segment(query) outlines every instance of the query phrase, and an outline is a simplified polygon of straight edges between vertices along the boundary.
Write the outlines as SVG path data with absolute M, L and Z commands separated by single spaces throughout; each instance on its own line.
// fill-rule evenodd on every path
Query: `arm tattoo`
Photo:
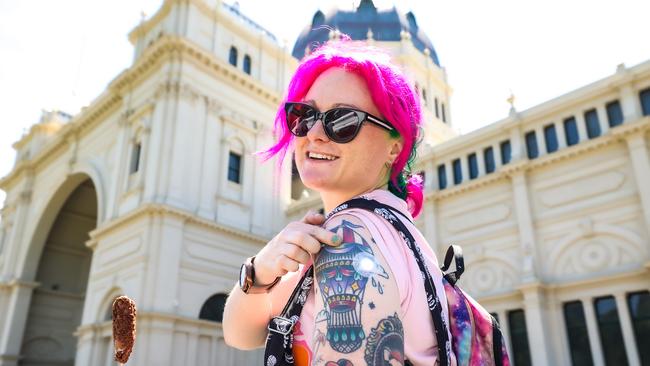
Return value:
M 379 366 L 400 365 L 404 365 L 404 341 L 402 324 L 395 312 L 396 315 L 380 320 L 376 328 L 371 328 L 371 333 L 367 340 L 364 358 L 368 366 Z
M 340 234 L 343 239 L 343 243 L 337 247 L 324 246 L 315 262 L 315 272 L 327 315 L 327 331 L 326 338 L 332 348 L 341 353 L 350 353 L 360 348 L 365 335 L 360 321 L 362 304 L 367 282 L 371 278 L 371 284 L 383 294 L 383 289 L 376 277 L 388 278 L 388 274 L 375 258 L 372 249 L 364 238 L 355 229 L 362 228 L 343 219 L 340 225 L 331 230 Z
M 325 366 L 354 366 L 352 362 L 346 359 L 340 359 L 337 361 L 328 361 L 326 364 L 325 362 Z

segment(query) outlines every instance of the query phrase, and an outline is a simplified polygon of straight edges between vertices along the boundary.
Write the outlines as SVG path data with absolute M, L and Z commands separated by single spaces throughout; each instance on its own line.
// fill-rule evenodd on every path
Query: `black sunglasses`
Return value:
M 352 108 L 343 107 L 335 108 L 322 112 L 309 104 L 296 102 L 286 102 L 284 106 L 288 128 L 295 136 L 302 137 L 306 136 L 308 132 L 315 124 L 317 120 L 322 120 L 325 132 L 329 139 L 337 143 L 347 143 L 354 139 L 358 133 L 363 122 L 368 121 L 388 131 L 393 131 L 394 127 L 388 122 L 363 111 Z

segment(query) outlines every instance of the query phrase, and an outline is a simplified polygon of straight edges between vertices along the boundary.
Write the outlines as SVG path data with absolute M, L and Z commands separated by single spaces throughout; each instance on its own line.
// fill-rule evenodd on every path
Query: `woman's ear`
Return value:
M 390 139 L 389 142 L 389 156 L 388 156 L 391 162 L 393 162 L 396 160 L 403 148 L 403 140 L 400 136 L 400 138 L 394 139 Z

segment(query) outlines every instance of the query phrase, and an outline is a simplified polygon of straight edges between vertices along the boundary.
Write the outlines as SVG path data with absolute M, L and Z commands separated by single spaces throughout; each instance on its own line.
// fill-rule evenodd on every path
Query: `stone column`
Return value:
M 622 293 L 617 293 L 615 297 L 624 341 L 624 345 L 626 350 L 629 366 L 641 366 L 640 359 L 635 338 L 634 332 L 632 328 L 632 322 L 625 295 Z
M 425 237 L 429 243 L 436 254 L 439 255 L 441 254 L 443 249 L 439 241 L 437 233 L 437 217 L 436 208 L 437 202 L 434 200 L 425 200 L 423 210 L 424 208 L 424 213 L 423 217 L 424 221 L 424 233 Z
M 607 113 L 604 105 L 598 105 L 596 109 L 597 114 L 600 128 L 601 130 L 601 135 L 605 135 L 609 133 L 609 128 L 610 130 Z
M 462 177 L 461 184 L 469 181 L 469 168 L 468 159 L 466 154 L 464 154 L 459 157 L 459 160 L 460 158 Z
M 494 159 L 495 171 L 497 171 L 503 164 L 502 165 L 501 155 L 500 142 L 497 142 L 492 144 L 492 148 Z
M 601 343 L 598 328 L 597 319 L 595 314 L 593 302 L 591 298 L 582 298 L 580 300 L 583 306 L 588 335 L 594 366 L 604 366 L 605 364 L 603 351 L 601 347 Z
M 548 150 L 546 146 L 546 143 L 544 135 L 543 127 L 540 125 L 535 128 L 535 133 L 536 141 L 538 149 L 538 157 L 541 157 L 547 154 Z
M 566 134 L 565 136 L 563 122 L 559 121 L 554 123 L 557 138 L 558 142 L 558 150 L 560 150 L 567 147 Z
M 638 93 L 632 88 L 631 84 L 627 84 L 620 89 L 620 101 L 625 123 L 633 122 L 634 121 L 641 117 L 641 108 Z
M 484 150 L 479 149 L 479 150 L 474 153 L 476 153 L 478 173 L 478 178 L 482 177 L 482 176 L 486 175 L 486 170 L 485 166 L 486 162 L 484 154 Z
M 641 205 L 644 219 L 645 227 L 650 231 L 650 161 L 648 155 L 648 151 L 643 133 L 637 133 L 625 137 L 633 167 L 636 184 L 639 195 Z
M 512 346 L 508 318 L 508 314 L 506 310 L 498 310 L 497 314 L 499 318 L 499 323 L 506 345 L 509 355 L 512 355 Z
M 7 284 L 9 291 L 9 295 L 8 304 L 5 315 L 6 319 L 3 329 L 1 329 L 0 348 L 0 366 L 16 366 L 20 353 L 23 338 L 33 289 L 38 286 L 38 283 L 32 282 L 27 282 L 14 279 Z
M 582 111 L 579 111 L 581 112 L 575 114 L 575 118 L 577 127 L 579 140 L 578 143 L 580 143 L 588 140 L 589 138 L 587 134 L 586 124 Z
M 531 284 L 520 288 L 524 298 L 525 315 L 528 339 L 532 362 L 533 366 L 545 366 L 554 364 L 550 344 L 551 335 L 548 331 L 548 318 L 545 301 L 546 302 L 543 286 L 537 284 Z
M 511 163 L 517 160 L 523 159 L 526 156 L 524 147 L 523 138 L 518 126 L 510 130 L 511 157 Z
M 517 218 L 521 253 L 522 253 L 522 283 L 532 283 L 538 281 L 538 272 L 540 267 L 537 252 L 538 249 L 536 243 L 532 216 L 526 180 L 525 171 L 518 170 L 511 173 L 513 196 Z

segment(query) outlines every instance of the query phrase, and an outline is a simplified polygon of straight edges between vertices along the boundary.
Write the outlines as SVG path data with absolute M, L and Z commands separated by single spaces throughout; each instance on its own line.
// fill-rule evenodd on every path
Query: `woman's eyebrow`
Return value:
M 334 108 L 339 107 L 348 107 L 356 109 L 360 109 L 359 107 L 353 104 L 343 103 L 336 103 L 332 105 Z

